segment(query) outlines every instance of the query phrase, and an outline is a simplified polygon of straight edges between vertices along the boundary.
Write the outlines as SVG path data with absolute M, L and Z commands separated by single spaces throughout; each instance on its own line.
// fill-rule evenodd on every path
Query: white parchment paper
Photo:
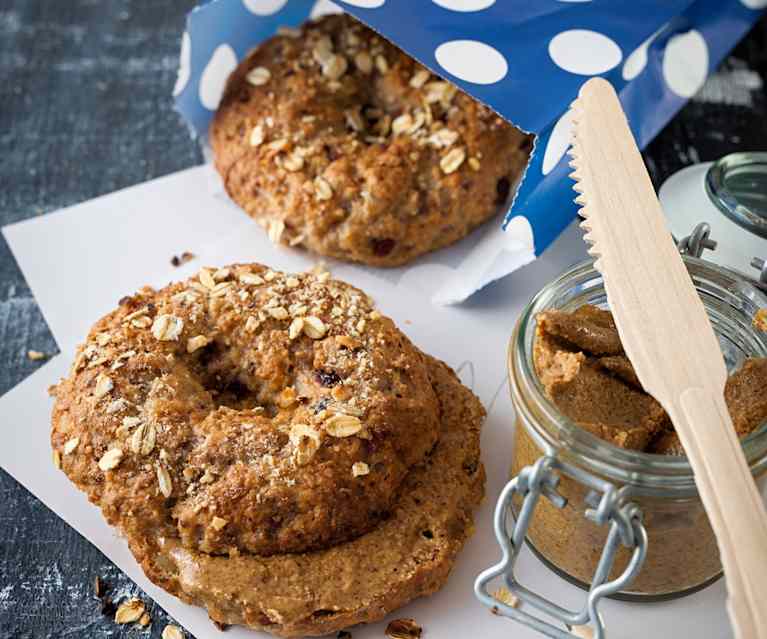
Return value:
M 45 390 L 67 372 L 75 346 L 99 316 L 114 307 L 120 297 L 148 283 L 159 286 L 187 276 L 203 265 L 221 265 L 235 261 L 260 261 L 279 269 L 304 270 L 317 260 L 302 252 L 274 247 L 259 228 L 229 202 L 210 191 L 210 168 L 198 167 L 5 228 L 3 232 L 63 353 L 0 399 L 0 425 L 6 436 L 0 450 L 0 466 L 103 552 L 198 639 L 221 636 L 201 609 L 187 606 L 150 583 L 136 565 L 124 541 L 102 519 L 100 513 L 52 466 L 48 436 L 51 402 Z M 418 346 L 458 369 L 464 382 L 473 388 L 489 412 L 482 438 L 483 460 L 488 471 L 487 497 L 477 513 L 476 533 L 463 551 L 445 588 L 433 596 L 415 602 L 390 616 L 412 616 L 424 627 L 426 639 L 456 638 L 531 639 L 539 635 L 487 611 L 473 598 L 473 580 L 479 572 L 497 561 L 500 555 L 492 532 L 492 511 L 509 469 L 514 417 L 506 386 L 505 348 L 517 315 L 532 294 L 571 264 L 587 256 L 577 228 L 571 227 L 540 259 L 472 297 L 464 306 L 436 306 L 429 301 L 453 270 L 440 259 L 420 262 L 414 267 L 383 271 L 345 264 L 328 264 L 333 274 L 366 290 Z M 731 637 L 724 609 L 724 585 L 720 582 L 697 594 L 674 602 L 641 605 L 607 601 L 603 608 L 610 639 L 697 637 Z M 578 607 L 586 594 L 558 578 L 524 549 L 517 571 L 523 583 L 567 606 Z M 354 639 L 383 638 L 384 622 L 353 630 Z M 178 269 L 168 265 L 172 255 L 191 250 L 198 258 Z M 231 628 L 225 636 L 234 639 L 263 636 L 241 628 Z

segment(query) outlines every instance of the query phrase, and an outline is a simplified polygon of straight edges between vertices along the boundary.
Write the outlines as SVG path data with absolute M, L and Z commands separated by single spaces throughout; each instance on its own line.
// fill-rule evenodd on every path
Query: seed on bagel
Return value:
M 261 86 L 266 84 L 271 78 L 271 73 L 266 67 L 256 67 L 246 74 L 246 79 L 248 83 L 254 86 Z
M 352 473 L 354 477 L 364 476 L 370 473 L 369 465 L 364 462 L 355 462 L 352 466 Z
M 101 470 L 105 472 L 116 468 L 120 463 L 123 457 L 123 451 L 119 448 L 112 448 L 105 453 L 99 460 L 98 465 Z
M 198 275 L 198 279 L 203 286 L 208 289 L 212 289 L 215 287 L 216 283 L 212 275 L 208 269 L 201 269 Z
M 170 314 L 161 314 L 156 317 L 151 330 L 153 335 L 157 340 L 164 341 L 174 341 L 178 339 L 183 329 L 184 321 L 180 318 Z
M 325 336 L 327 329 L 326 325 L 320 318 L 313 316 L 304 317 L 303 329 L 304 333 L 309 337 L 313 339 L 320 339 Z
M 288 319 L 289 315 L 288 311 L 284 307 L 278 306 L 279 307 L 270 308 L 269 313 L 273 318 L 279 320 L 283 320 Z
M 343 414 L 335 414 L 325 421 L 325 426 L 326 432 L 335 437 L 342 438 L 348 437 L 356 434 L 360 432 L 362 428 L 362 424 L 359 418 L 354 416 Z
M 173 490 L 173 486 L 171 478 L 166 468 L 162 465 L 158 464 L 156 468 L 156 472 L 159 489 L 163 496 L 167 498 L 171 496 Z
M 364 74 L 370 74 L 373 68 L 373 61 L 370 55 L 365 51 L 360 51 L 355 55 L 354 60 L 356 67 Z
M 202 335 L 198 335 L 191 338 L 187 341 L 187 347 L 186 349 L 188 353 L 192 353 L 196 351 L 210 343 L 211 339 L 209 337 Z
M 239 281 L 244 284 L 253 285 L 260 285 L 264 283 L 264 279 L 260 276 L 256 274 L 247 273 L 243 273 L 239 275 Z
M 79 437 L 73 437 L 65 443 L 63 451 L 65 455 L 70 454 L 75 451 L 78 446 L 80 442 Z
M 228 522 L 226 519 L 216 516 L 212 520 L 211 525 L 217 530 L 223 530 L 227 526 Z
M 300 317 L 296 317 L 291 323 L 289 327 L 289 336 L 291 340 L 296 338 L 302 334 L 304 326 L 304 318 Z
M 98 375 L 96 381 L 96 385 L 94 391 L 94 396 L 98 399 L 103 397 L 107 394 L 113 390 L 114 386 L 113 380 L 108 376 L 107 376 L 102 373 Z

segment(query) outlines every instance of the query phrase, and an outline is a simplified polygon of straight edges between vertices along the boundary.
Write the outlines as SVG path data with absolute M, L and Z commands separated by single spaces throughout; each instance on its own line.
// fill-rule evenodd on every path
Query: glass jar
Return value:
M 546 396 L 533 366 L 533 350 L 536 314 L 547 309 L 573 310 L 587 303 L 604 308 L 608 307 L 601 275 L 595 271 L 591 261 L 577 265 L 540 291 L 522 312 L 510 341 L 509 368 L 511 392 L 517 418 L 512 474 L 517 476 L 544 456 L 572 470 L 560 473 L 555 491 L 563 500 L 547 488 L 549 498 L 539 498 L 525 515 L 526 539 L 536 554 L 560 575 L 587 590 L 595 579 L 601 582 L 627 575 L 630 559 L 642 566 L 631 573 L 631 583 L 624 582 L 607 594 L 624 599 L 655 600 L 682 596 L 706 586 L 722 574 L 717 545 L 696 489 L 691 469 L 684 457 L 665 456 L 617 448 L 588 433 L 564 416 Z M 758 309 L 767 306 L 767 297 L 735 272 L 687 255 L 683 258 L 719 339 L 729 371 L 738 368 L 745 358 L 767 356 L 767 334 L 754 329 L 753 318 Z M 600 483 L 616 488 L 611 497 L 616 507 L 629 501 L 637 508 L 648 543 L 638 559 L 634 543 L 617 544 L 612 566 L 602 570 L 605 574 L 595 578 L 608 535 L 605 517 L 596 517 Z M 743 439 L 744 452 L 762 494 L 767 494 L 767 424 Z M 517 491 L 510 503 L 518 524 L 524 491 Z

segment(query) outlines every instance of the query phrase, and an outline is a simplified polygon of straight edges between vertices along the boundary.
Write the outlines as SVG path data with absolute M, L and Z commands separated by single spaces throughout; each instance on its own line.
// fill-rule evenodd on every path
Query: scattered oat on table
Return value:
M 493 597 L 497 600 L 513 608 L 518 607 L 519 603 L 519 599 L 514 595 L 505 587 L 500 587 L 493 593 Z M 497 613 L 497 609 L 493 608 L 493 612 Z
M 32 361 L 38 361 L 42 360 L 47 359 L 48 355 L 46 353 L 39 351 L 30 349 L 27 353 L 28 359 Z
M 572 635 L 581 639 L 593 639 L 595 635 L 594 629 L 590 626 L 584 625 L 576 625 L 569 628 Z
M 99 576 L 94 577 L 94 593 L 95 597 L 100 599 L 104 594 L 104 589 L 103 584 Z
M 422 632 L 422 628 L 416 624 L 415 620 L 411 618 L 402 618 L 391 621 L 387 626 L 384 634 L 391 639 L 420 639 Z
M 145 612 L 145 607 L 142 601 L 136 598 L 131 598 L 118 606 L 115 616 L 115 622 L 119 624 L 129 624 L 139 621 Z
M 172 624 L 168 624 L 164 629 L 161 635 L 162 639 L 184 639 L 185 636 L 183 630 L 177 626 Z

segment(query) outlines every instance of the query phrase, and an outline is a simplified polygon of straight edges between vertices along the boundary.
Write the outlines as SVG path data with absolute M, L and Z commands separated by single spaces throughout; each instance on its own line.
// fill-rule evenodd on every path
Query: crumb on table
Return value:
M 178 267 L 189 262 L 196 258 L 195 254 L 188 251 L 184 251 L 181 255 L 174 255 L 170 261 L 172 266 Z

